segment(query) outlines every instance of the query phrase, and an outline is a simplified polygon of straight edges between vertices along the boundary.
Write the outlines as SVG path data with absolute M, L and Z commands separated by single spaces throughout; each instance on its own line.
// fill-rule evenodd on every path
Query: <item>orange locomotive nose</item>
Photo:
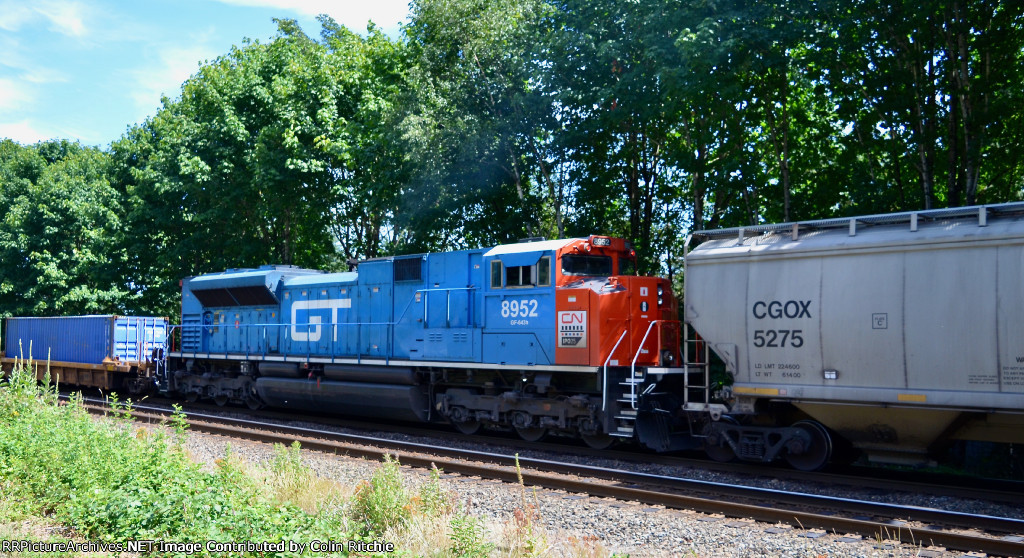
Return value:
M 570 365 L 607 366 L 678 366 L 680 361 L 680 325 L 678 319 L 678 303 L 671 291 L 669 282 L 663 279 L 629 275 L 635 267 L 635 253 L 623 239 L 593 236 L 560 251 L 557 264 L 556 319 L 557 332 L 556 363 Z

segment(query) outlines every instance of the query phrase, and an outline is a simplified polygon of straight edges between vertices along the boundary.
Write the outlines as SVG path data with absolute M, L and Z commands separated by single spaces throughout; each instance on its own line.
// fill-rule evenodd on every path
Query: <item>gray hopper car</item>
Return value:
M 1024 443 L 1024 203 L 751 227 L 694 233 L 686 259 L 685 321 L 723 362 L 733 383 L 708 404 L 689 403 L 688 411 L 709 411 L 712 418 L 704 432 L 709 453 L 720 458 L 738 457 L 755 460 L 787 456 L 797 468 L 814 469 L 828 461 L 837 434 L 877 462 L 922 462 L 939 446 L 955 439 Z

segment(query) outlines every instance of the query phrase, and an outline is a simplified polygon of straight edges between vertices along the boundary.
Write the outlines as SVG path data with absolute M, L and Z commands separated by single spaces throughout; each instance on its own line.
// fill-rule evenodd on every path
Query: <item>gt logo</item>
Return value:
M 322 335 L 321 325 L 324 321 L 321 316 L 312 315 L 312 310 L 331 310 L 329 325 L 338 324 L 338 310 L 351 308 L 352 300 L 347 298 L 344 299 L 335 299 L 296 301 L 291 306 L 291 336 L 294 341 L 301 342 L 318 342 Z M 307 323 L 299 324 L 298 315 L 301 310 L 307 314 Z M 334 341 L 337 341 L 337 328 L 334 328 Z M 300 326 L 307 331 L 300 331 Z

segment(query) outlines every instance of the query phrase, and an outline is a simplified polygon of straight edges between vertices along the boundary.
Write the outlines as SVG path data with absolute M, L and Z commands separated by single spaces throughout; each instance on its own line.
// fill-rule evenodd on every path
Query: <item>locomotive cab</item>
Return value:
M 678 366 L 680 355 L 677 299 L 673 296 L 668 280 L 635 276 L 636 254 L 625 240 L 603 236 L 591 236 L 583 239 L 531 242 L 495 247 L 483 255 L 489 273 L 486 300 L 486 323 L 483 342 L 485 362 L 592 366 Z M 534 342 L 540 350 L 532 350 Z

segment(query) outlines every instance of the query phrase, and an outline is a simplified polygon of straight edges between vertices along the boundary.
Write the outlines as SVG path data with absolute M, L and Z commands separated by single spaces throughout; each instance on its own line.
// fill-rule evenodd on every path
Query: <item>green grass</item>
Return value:
M 232 542 L 387 541 L 395 544 L 394 557 L 464 558 L 541 556 L 583 558 L 607 557 L 609 553 L 595 539 L 555 541 L 539 528 L 537 498 L 520 483 L 522 506 L 507 521 L 472 518 L 455 493 L 443 487 L 438 469 L 416 488 L 409 487 L 397 459 L 386 458 L 368 479 L 351 488 L 319 476 L 304 465 L 300 446 L 275 446 L 274 457 L 265 467 L 244 461 L 228 453 L 206 469 L 192 461 L 185 450 L 187 427 L 179 411 L 164 428 L 142 428 L 129 417 L 130 403 L 116 405 L 106 420 L 92 417 L 75 397 L 69 402 L 59 401 L 52 389 L 39 387 L 33 375 L 17 368 L 7 380 L 0 380 L 0 540 L 26 540 L 46 542 L 117 543 L 143 540 L 200 543 L 199 553 L 149 551 L 145 556 L 295 556 L 295 551 L 235 553 L 211 552 L 201 546 L 206 541 Z M 16 558 L 46 556 L 46 553 L 9 553 Z M 307 551 L 302 556 L 346 555 Z M 97 552 L 87 556 L 117 556 L 117 552 Z
M 69 527 L 89 541 L 161 540 L 166 541 L 218 541 L 347 540 L 351 523 L 340 506 L 319 508 L 313 514 L 292 503 L 276 498 L 277 494 L 230 459 L 221 459 L 213 472 L 205 471 L 187 457 L 182 447 L 184 428 L 180 424 L 171 436 L 139 428 L 127 417 L 125 407 L 106 421 L 93 420 L 76 399 L 63 405 L 51 390 L 39 388 L 32 376 L 16 370 L 0 390 L 0 481 L 4 494 L 18 494 L 19 498 L 4 500 L 8 517 L 26 516 L 43 518 Z M 282 465 L 285 473 L 293 471 Z

